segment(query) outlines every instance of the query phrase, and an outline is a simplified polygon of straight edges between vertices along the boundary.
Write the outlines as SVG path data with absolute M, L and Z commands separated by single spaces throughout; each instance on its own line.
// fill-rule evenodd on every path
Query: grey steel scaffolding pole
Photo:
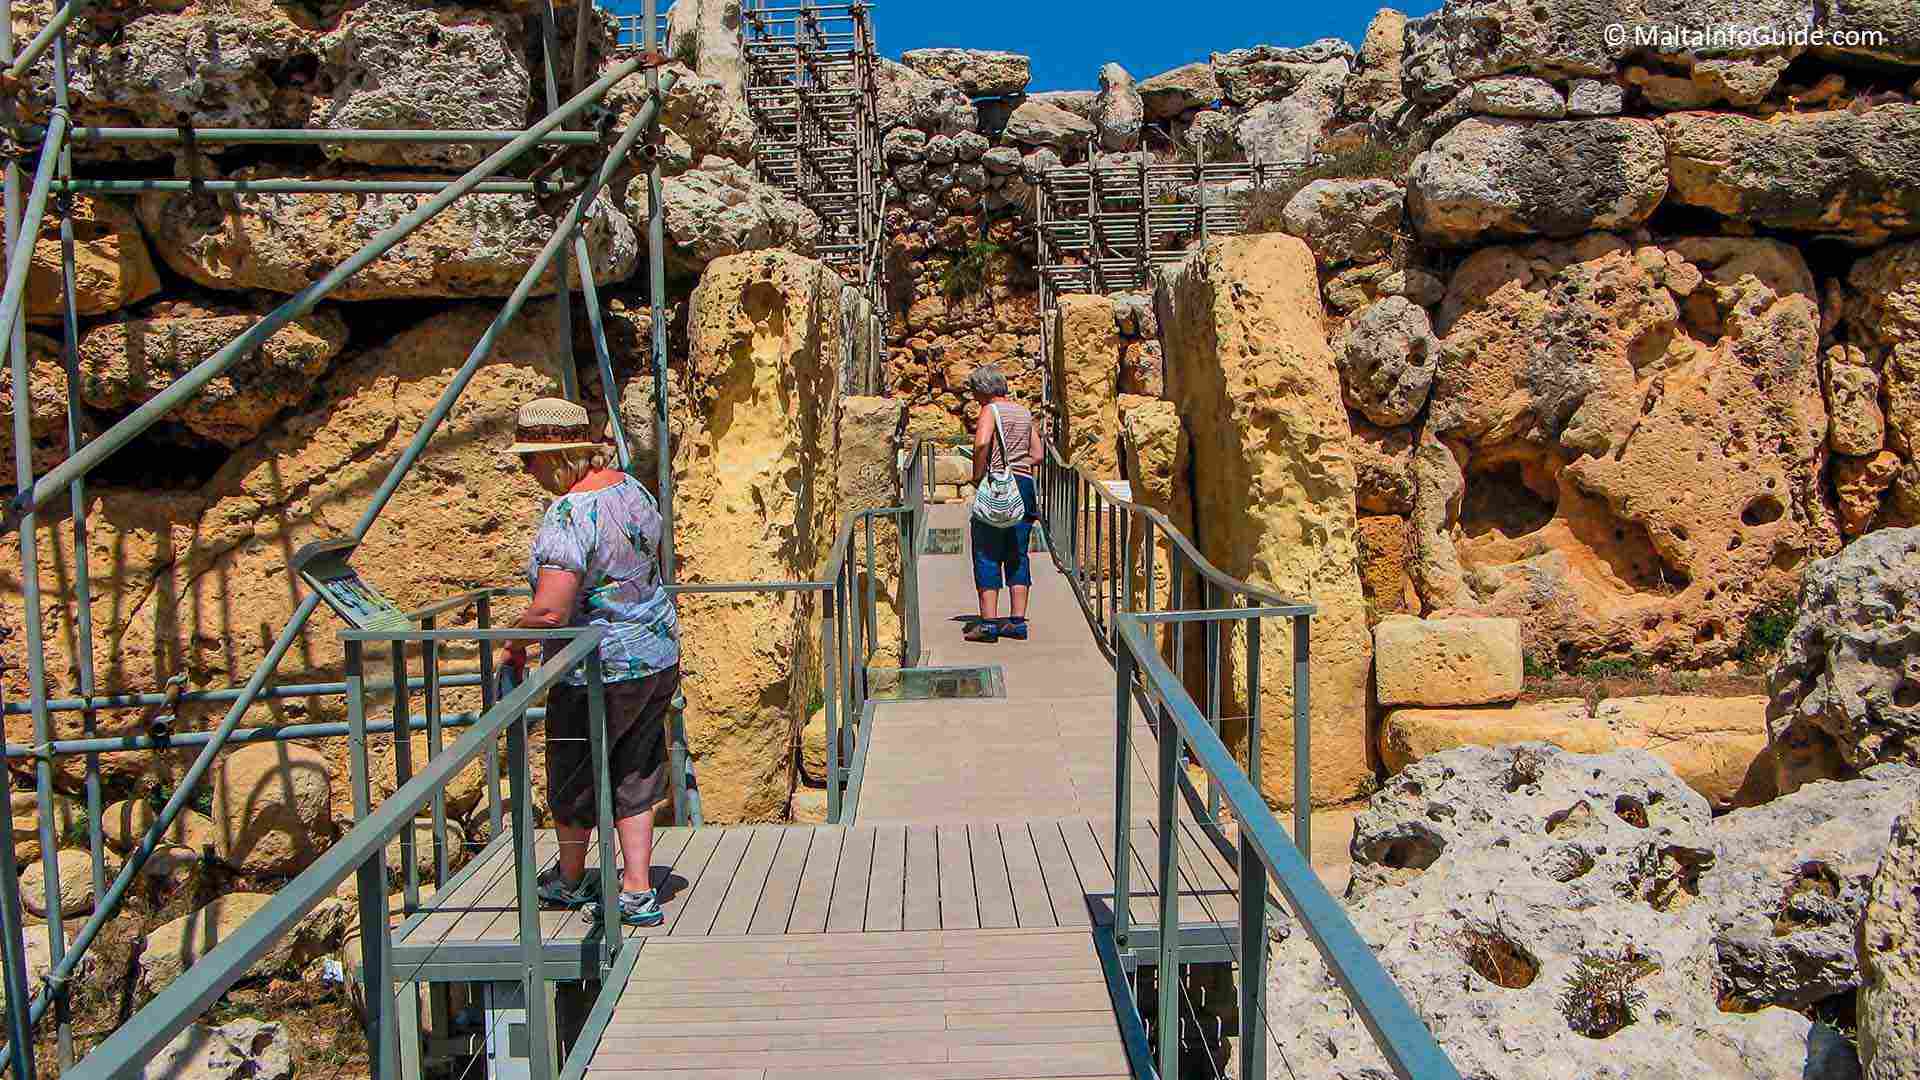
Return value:
M 26 210 L 30 216 L 23 218 L 20 198 L 22 174 L 17 158 L 6 161 L 4 184 L 5 241 L 8 258 L 6 303 L 0 305 L 0 337 L 7 341 L 14 400 L 13 431 L 17 483 L 30 484 L 34 475 L 29 368 L 24 319 L 18 318 L 25 301 L 25 283 L 68 117 L 56 107 Z M 44 744 L 52 739 L 50 714 L 46 708 L 44 628 L 38 578 L 38 536 L 33 515 L 26 516 L 19 544 L 27 673 L 35 743 Z M 34 769 L 42 868 L 47 889 L 56 891 L 61 880 L 52 784 L 52 762 L 44 757 L 36 760 Z M 46 919 L 50 961 L 59 962 L 65 945 L 62 904 L 47 904 Z M 13 60 L 11 0 L 0 1 L 0 57 Z M 63 1064 L 71 1060 L 71 1031 L 63 996 L 58 1016 L 57 1058 Z M 12 94 L 0 102 L 0 122 L 10 127 L 16 115 Z
M 568 259 L 563 257 L 555 265 L 557 303 L 555 321 L 555 356 L 562 396 L 570 401 L 578 401 L 580 397 L 573 347 Z M 547 110 L 552 111 L 560 106 L 557 71 L 558 32 L 553 0 L 544 0 L 540 7 L 543 44 L 542 60 Z M 591 265 L 584 264 L 579 268 L 583 277 L 591 274 Z M 584 40 L 584 26 L 576 26 L 576 40 Z
M 659 96 L 648 102 L 597 170 L 448 387 L 432 409 L 356 524 L 351 538 L 362 541 L 490 350 L 502 329 L 525 303 L 536 283 L 578 225 L 584 211 L 618 167 L 625 154 L 658 113 Z M 107 918 L 116 911 L 132 879 L 148 859 L 239 722 L 319 604 L 318 594 L 309 593 L 301 602 L 244 689 L 193 763 L 76 939 L 72 949 L 48 978 L 48 987 L 56 996 Z M 637 59 L 624 63 L 567 104 L 569 109 L 579 108 L 645 61 Z M 49 994 L 35 996 L 29 1025 L 43 1018 Z M 670 71 L 661 84 L 669 90 L 675 76 Z M 287 303 L 291 304 L 313 292 L 313 286 Z M 541 125 L 559 122 L 551 113 Z M 32 533 L 23 530 L 23 545 Z
M 67 383 L 67 449 L 69 457 L 81 447 L 78 344 L 79 340 L 78 308 L 75 281 L 76 246 L 70 194 L 59 199 L 63 324 L 62 357 Z M 85 477 L 75 479 L 70 492 L 75 557 L 76 659 L 80 696 L 91 699 L 95 690 L 93 629 Z M 107 884 L 103 829 L 104 816 L 99 754 L 87 754 L 85 768 L 85 790 L 94 897 L 104 896 Z M 64 111 L 69 105 L 69 70 L 64 33 L 53 39 L 55 107 Z M 57 176 L 70 179 L 72 170 L 71 143 L 62 146 Z M 97 710 L 85 709 L 82 716 L 83 735 L 90 738 L 97 733 Z
M 650 353 L 654 378 L 656 474 L 656 499 L 662 519 L 661 543 L 658 553 L 663 585 L 676 581 L 670 416 L 670 385 L 668 377 L 664 264 L 665 236 L 665 208 L 656 134 L 650 141 L 647 176 L 649 200 L 648 237 L 649 297 L 651 314 Z M 644 0 L 642 41 L 644 53 L 654 53 L 657 43 L 657 0 Z M 649 84 L 655 101 L 663 91 L 658 67 L 649 70 Z
M 403 240 L 410 233 L 560 125 L 567 118 L 598 99 L 611 85 L 640 68 L 645 58 L 633 58 L 618 65 L 598 81 L 501 148 L 410 213 L 380 233 L 333 270 L 277 307 L 213 356 L 195 366 L 88 444 L 81 452 L 59 465 L 15 498 L 10 517 L 42 509 L 77 476 L 84 475 L 263 344 L 274 333 L 311 309 L 328 293 Z

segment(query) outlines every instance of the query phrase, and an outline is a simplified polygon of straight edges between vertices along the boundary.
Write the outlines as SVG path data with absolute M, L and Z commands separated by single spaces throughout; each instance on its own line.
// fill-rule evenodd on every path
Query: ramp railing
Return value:
M 605 628 L 542 630 L 511 628 L 486 630 L 342 631 L 350 655 L 347 680 L 357 824 L 211 950 L 199 958 L 105 1040 L 63 1074 L 75 1080 L 106 1080 L 136 1071 L 242 978 L 351 874 L 357 874 L 365 981 L 367 1022 L 374 1077 L 398 1077 L 402 1033 L 392 1004 L 391 921 L 386 884 L 385 848 L 398 837 L 410 836 L 414 820 L 462 769 L 483 756 L 505 733 L 514 824 L 515 907 L 519 918 L 528 1018 L 529 1059 L 540 1076 L 551 1058 L 536 877 L 538 872 L 526 749 L 533 702 L 577 666 L 586 665 L 591 727 L 603 742 L 604 690 L 597 651 Z M 567 644 L 489 708 L 456 740 L 376 806 L 369 799 L 366 720 L 359 657 L 367 642 L 441 642 L 460 638 L 484 643 L 527 638 L 565 639 Z M 611 807 L 604 753 L 594 754 L 599 761 L 598 794 L 603 819 L 610 817 Z M 620 934 L 605 935 L 603 966 L 609 966 L 621 948 Z M 396 748 L 408 742 L 403 731 L 395 731 Z
M 1458 1080 L 1458 1073 L 1310 864 L 1310 634 L 1314 607 L 1229 576 L 1211 564 L 1164 514 L 1122 496 L 1106 483 L 1067 463 L 1048 444 L 1036 487 L 1049 546 L 1115 666 L 1116 787 L 1112 934 L 1117 951 L 1127 954 L 1134 936 L 1128 853 L 1132 848 L 1133 709 L 1146 712 L 1158 744 L 1153 778 L 1158 925 L 1144 935 L 1157 970 L 1151 1014 L 1158 1047 L 1151 1067 L 1161 1078 L 1188 1075 L 1181 1065 L 1181 801 L 1237 868 L 1233 946 L 1239 968 L 1237 1071 L 1242 1080 L 1264 1080 L 1271 1026 L 1265 1007 L 1270 885 L 1305 932 L 1394 1071 L 1402 1080 Z M 1294 782 L 1292 836 L 1279 824 L 1261 787 L 1262 623 L 1269 619 L 1286 619 L 1291 639 Z M 1244 761 L 1229 748 L 1222 729 L 1228 720 L 1241 726 Z M 1188 767 L 1198 766 L 1207 780 L 1204 803 L 1189 780 Z M 1243 712 L 1223 718 L 1223 698 L 1235 695 Z M 1147 1019 L 1147 1003 L 1133 1000 L 1134 1020 Z M 1229 840 L 1221 826 L 1230 820 L 1237 835 Z M 1209 921 L 1225 922 L 1207 906 Z M 1200 661 L 1188 671 L 1190 651 Z

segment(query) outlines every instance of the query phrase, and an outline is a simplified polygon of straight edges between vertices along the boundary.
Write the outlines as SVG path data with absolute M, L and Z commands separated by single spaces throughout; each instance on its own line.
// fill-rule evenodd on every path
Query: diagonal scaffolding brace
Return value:
M 550 113 L 521 132 L 218 132 L 225 142 L 403 141 L 501 143 L 486 159 L 450 183 L 425 185 L 434 196 L 316 282 L 292 297 L 96 438 L 83 444 L 78 429 L 73 237 L 69 193 L 112 182 L 71 180 L 64 28 L 84 2 L 69 0 L 23 55 L 11 58 L 10 18 L 0 18 L 0 61 L 23 71 L 47 46 L 55 49 L 55 101 L 23 215 L 19 214 L 20 166 L 9 162 L 6 177 L 8 220 L 6 289 L 0 299 L 0 336 L 8 340 L 15 395 L 16 468 L 22 486 L 6 516 L 4 528 L 19 528 L 31 712 L 37 745 L 51 746 L 41 620 L 35 516 L 66 488 L 73 501 L 82 635 L 88 638 L 79 660 L 87 732 L 92 734 L 93 694 L 83 480 L 87 474 L 331 292 L 462 196 L 521 183 L 488 179 L 533 146 L 549 143 L 600 143 L 597 133 L 562 131 L 564 123 L 598 101 L 622 78 L 665 61 L 650 48 L 614 64 L 610 71 L 561 104 L 549 69 Z M 302 600 L 262 660 L 111 884 L 104 883 L 97 760 L 89 759 L 87 780 L 97 908 L 69 947 L 56 917 L 49 920 L 53 969 L 27 1008 L 9 1008 L 9 1042 L 0 1063 L 25 1079 L 34 1075 L 30 1033 L 53 1005 L 64 1013 L 65 987 L 105 921 L 117 912 L 130 886 L 181 812 L 319 604 L 311 593 Z M 654 128 L 675 75 L 653 71 L 651 97 L 574 195 L 571 207 L 386 476 L 352 532 L 357 541 L 366 535 L 509 324 L 559 257 L 573 256 L 592 305 L 591 270 L 581 224 L 584 214 L 642 136 Z M 34 482 L 24 326 L 25 280 L 50 195 L 59 191 L 69 406 L 67 459 Z M 0 926 L 9 1002 L 26 1002 L 18 886 L 9 848 L 0 862 Z M 182 136 L 168 129 L 88 129 L 85 138 L 155 141 Z M 34 755 L 41 805 L 52 802 L 50 758 Z M 49 881 L 58 880 L 57 843 L 41 837 Z M 60 1060 L 71 1061 L 70 1032 L 61 1023 Z M 606 344 L 594 319 L 596 351 L 604 358 Z M 11 125 L 12 100 L 8 97 L 0 121 Z M 53 814 L 42 814 L 42 832 L 53 828 Z M 577 52 L 575 84 L 582 81 Z

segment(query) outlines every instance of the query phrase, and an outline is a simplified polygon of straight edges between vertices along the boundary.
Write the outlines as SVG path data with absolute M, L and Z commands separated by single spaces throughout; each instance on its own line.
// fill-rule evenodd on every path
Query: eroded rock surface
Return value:
M 824 567 L 839 520 L 834 492 L 833 449 L 841 325 L 841 280 L 821 263 L 785 251 L 723 256 L 708 267 L 689 304 L 689 410 L 726 419 L 693 427 L 675 467 L 678 550 L 688 580 L 811 579 Z M 785 811 L 784 756 L 790 732 L 806 719 L 804 711 L 820 664 L 816 601 L 773 595 L 684 596 L 679 603 L 683 640 L 702 643 L 684 659 L 689 742 L 699 759 L 706 812 L 716 821 L 777 820 Z
M 1533 235 L 1567 237 L 1591 230 L 1631 228 L 1647 220 L 1664 197 L 1668 187 L 1667 160 L 1658 125 L 1641 119 L 1599 119 L 1553 122 L 1471 118 L 1452 128 L 1415 161 L 1409 175 L 1408 202 L 1413 221 L 1423 236 L 1440 245 L 1456 245 Z
M 102 323 L 84 332 L 79 345 L 82 401 L 96 408 L 119 412 L 151 398 L 192 367 L 209 358 L 258 321 L 259 315 L 229 308 L 208 308 L 188 302 L 161 302 L 133 317 Z M 171 416 L 200 436 L 235 448 L 260 435 L 282 410 L 305 399 L 347 342 L 347 327 L 335 308 L 327 305 L 299 318 L 267 339 L 261 348 L 214 380 Z
M 1714 920 L 1701 877 L 1715 864 L 1716 850 L 1707 804 L 1649 755 L 1635 751 L 1583 756 L 1535 743 L 1498 750 L 1463 749 L 1433 756 L 1396 777 L 1356 820 L 1348 912 L 1461 1074 L 1545 1080 L 1565 1076 L 1568 1061 L 1595 1063 L 1594 1076 L 1678 1078 L 1688 1076 L 1803 1080 L 1811 1059 L 1825 1060 L 1839 1035 L 1783 1008 L 1724 1013 L 1718 1003 Z M 1270 1015 L 1292 1018 L 1278 1033 L 1288 1062 L 1302 1073 L 1359 1080 L 1388 1074 L 1371 1039 L 1304 935 L 1295 934 L 1274 949 L 1268 984 Z M 1623 1013 L 1566 1005 L 1566 991 L 1581 965 L 1615 974 L 1636 992 L 1636 1006 Z
M 72 200 L 73 229 L 75 236 L 75 311 L 82 317 L 100 315 L 120 309 L 160 292 L 161 284 L 145 239 L 129 203 L 80 194 Z M 48 219 L 35 246 L 27 277 L 26 316 L 31 321 L 58 325 L 64 317 L 62 243 L 56 220 Z
M 1920 1075 L 1920 800 L 1914 801 L 1894 823 L 1887 849 L 1872 880 L 1858 938 L 1858 960 L 1862 978 L 1858 1001 L 1860 1055 L 1866 1080 L 1909 1080 Z
M 1016 53 L 975 49 L 951 48 L 925 48 L 906 51 L 900 59 L 904 65 L 928 77 L 953 83 L 971 96 L 982 97 L 1014 95 L 1024 91 L 1031 77 L 1031 63 L 1028 57 Z
M 810 255 L 822 228 L 815 212 L 762 181 L 749 169 L 724 158 L 707 157 L 693 170 L 663 182 L 670 264 L 693 273 L 722 256 L 779 247 Z M 651 207 L 645 176 L 630 181 L 626 194 L 627 213 L 636 221 L 645 223 Z
M 1379 753 L 1384 768 L 1393 773 L 1432 754 L 1462 746 L 1498 747 L 1542 741 L 1576 753 L 1606 753 L 1623 749 L 1645 750 L 1664 761 L 1681 779 L 1720 810 L 1763 803 L 1776 792 L 1765 722 L 1766 699 L 1758 695 L 1728 698 L 1648 695 L 1610 698 L 1592 704 L 1582 699 L 1559 699 L 1493 708 L 1402 708 L 1389 711 L 1381 723 Z
M 1920 104 L 1888 104 L 1859 113 L 1842 110 L 1760 119 L 1729 113 L 1683 113 L 1664 119 L 1675 202 L 1713 211 L 1733 220 L 1774 228 L 1828 234 L 1867 244 L 1920 230 Z
M 1871 880 L 1888 847 L 1892 824 L 1920 787 L 1920 771 L 1900 765 L 1882 765 L 1853 781 L 1813 783 L 1760 806 L 1737 810 L 1715 821 L 1712 832 L 1716 860 L 1699 878 L 1700 898 L 1712 908 L 1717 965 L 1725 992 L 1744 1007 L 1771 1006 L 1805 1010 L 1838 995 L 1851 996 L 1862 980 L 1854 949 L 1856 929 L 1867 903 Z
M 1824 498 L 1818 467 L 1827 424 L 1819 377 L 1820 318 L 1812 276 L 1797 251 L 1771 240 L 1705 238 L 1662 241 L 1593 234 L 1571 243 L 1483 248 L 1456 270 L 1438 319 L 1441 348 L 1416 475 L 1424 476 L 1414 514 L 1421 552 L 1415 576 L 1429 605 L 1521 617 L 1534 655 L 1625 653 L 1688 662 L 1731 656 L 1753 610 L 1793 594 L 1803 564 L 1837 547 L 1838 530 Z
M 299 291 L 341 263 L 382 230 L 430 199 L 429 195 L 250 194 L 206 199 L 187 194 L 155 193 L 139 198 L 140 219 L 169 268 L 198 284 L 224 290 L 258 289 L 291 294 Z M 473 194 L 462 197 L 328 295 L 334 300 L 499 297 L 509 294 L 537 257 L 565 212 L 566 202 L 542 204 L 529 195 Z M 638 239 L 614 192 L 602 190 L 582 220 L 596 283 L 611 284 L 632 275 L 640 250 Z M 536 294 L 550 294 L 557 289 L 558 266 L 550 266 L 536 287 Z M 252 176 L 257 170 L 243 168 L 235 177 Z M 383 178 L 408 178 L 407 174 L 383 174 Z
M 1783 791 L 1815 779 L 1850 775 L 1881 761 L 1920 765 L 1920 604 L 1920 529 L 1882 529 L 1855 541 L 1833 558 L 1816 560 L 1806 568 L 1796 620 L 1770 682 L 1769 728 L 1775 747 Z

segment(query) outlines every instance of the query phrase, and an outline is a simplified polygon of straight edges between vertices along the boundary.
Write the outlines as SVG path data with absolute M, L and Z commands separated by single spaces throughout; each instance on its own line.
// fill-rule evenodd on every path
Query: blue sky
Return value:
M 1310 0 L 1306 3 L 1257 0 L 1035 0 L 876 0 L 874 12 L 877 41 L 884 56 L 895 58 L 908 49 L 935 46 L 958 46 L 1013 51 L 1033 57 L 1032 90 L 1097 89 L 1097 72 L 1104 62 L 1118 61 L 1139 79 L 1223 50 L 1257 44 L 1296 45 L 1333 35 L 1358 45 L 1372 16 L 1382 4 L 1377 0 Z M 1437 11 L 1441 0 L 1413 0 L 1398 7 L 1412 16 Z

